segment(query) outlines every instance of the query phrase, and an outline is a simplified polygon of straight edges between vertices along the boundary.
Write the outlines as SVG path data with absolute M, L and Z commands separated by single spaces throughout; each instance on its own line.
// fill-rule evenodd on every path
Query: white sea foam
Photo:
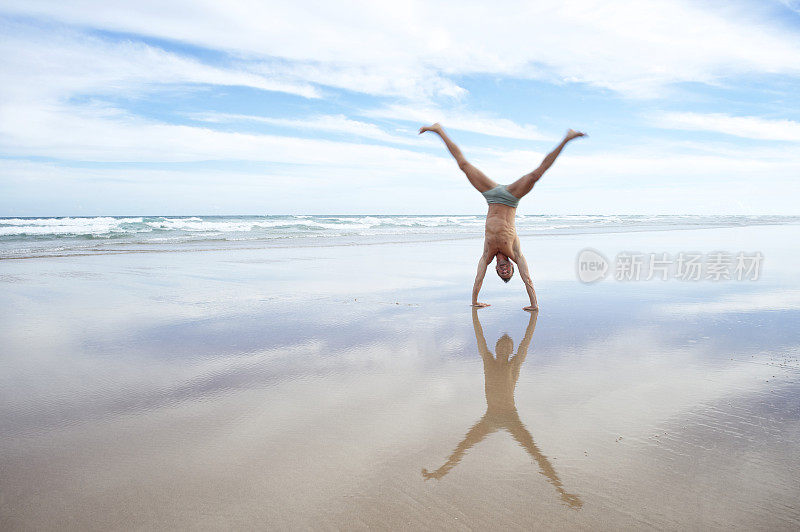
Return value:
M 364 223 L 325 223 L 307 219 L 291 220 L 292 219 L 272 220 L 219 221 L 205 221 L 197 219 L 167 218 L 162 220 L 146 222 L 148 226 L 156 229 L 207 232 L 243 232 L 261 229 L 278 229 L 282 228 L 307 229 L 348 229 L 360 229 L 370 227 L 374 224 Z
M 121 218 L 113 217 L 65 217 L 61 218 L 0 218 L 0 226 L 8 225 L 33 226 L 49 226 L 53 227 L 64 226 L 90 226 L 96 224 L 108 224 L 141 223 L 144 219 L 141 217 Z
M 104 252 L 131 249 L 179 249 L 183 246 L 226 246 L 225 242 L 262 242 L 266 245 L 285 245 L 293 240 L 312 239 L 320 241 L 343 238 L 354 239 L 352 243 L 401 238 L 432 238 L 473 237 L 482 233 L 485 220 L 484 215 L 353 215 L 289 215 L 285 216 L 186 216 L 120 217 L 0 218 L 0 258 L 68 253 Z M 692 228 L 770 224 L 800 224 L 800 218 L 772 216 L 662 216 L 592 215 L 521 215 L 516 218 L 517 231 L 522 235 L 557 232 L 564 233 L 629 230 L 651 230 L 655 228 Z
M 122 226 L 142 223 L 143 218 L 120 218 L 108 217 L 76 218 L 68 217 L 66 218 L 40 218 L 24 219 L 20 218 L 0 219 L 0 236 L 28 235 L 32 236 L 43 235 L 101 235 L 111 233 L 137 232 L 137 229 Z

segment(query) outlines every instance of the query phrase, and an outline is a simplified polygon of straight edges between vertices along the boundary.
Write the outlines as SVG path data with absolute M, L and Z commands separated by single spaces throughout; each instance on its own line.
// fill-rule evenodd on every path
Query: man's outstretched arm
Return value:
M 484 253 L 481 257 L 478 264 L 477 272 L 473 289 L 471 303 L 473 307 L 485 307 L 490 305 L 486 303 L 480 303 L 477 301 L 479 292 L 490 260 L 490 258 Z
M 477 344 L 481 357 L 485 360 L 488 358 L 493 360 L 494 358 L 491 352 L 489 351 L 478 315 L 477 309 L 473 307 L 472 314 L 473 326 Z
M 530 311 L 538 310 L 538 305 L 532 279 L 529 272 L 527 263 L 525 258 L 521 251 L 521 248 L 519 238 L 517 238 L 513 248 L 515 257 L 514 258 L 519 270 L 521 279 L 523 280 L 530 302 L 530 306 L 524 307 L 523 310 Z
M 523 363 L 527 355 L 527 351 L 529 348 L 538 318 L 538 312 L 535 311 L 530 313 L 530 319 L 523 339 L 520 343 L 518 347 L 516 356 L 513 359 L 518 367 Z

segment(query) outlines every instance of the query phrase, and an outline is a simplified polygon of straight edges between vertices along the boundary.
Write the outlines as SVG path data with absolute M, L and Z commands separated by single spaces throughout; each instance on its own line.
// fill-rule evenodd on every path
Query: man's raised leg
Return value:
M 489 178 L 472 164 L 468 162 L 458 147 L 448 136 L 440 124 L 436 123 L 430 126 L 420 128 L 419 134 L 429 131 L 437 133 L 443 141 L 447 148 L 458 164 L 460 169 L 464 172 L 470 182 L 478 191 L 482 193 L 491 189 L 497 186 L 495 182 Z
M 570 129 L 559 145 L 550 153 L 546 156 L 538 168 L 522 177 L 507 187 L 508 191 L 517 198 L 521 198 L 531 191 L 533 186 L 552 165 L 566 144 L 575 138 L 585 136 L 585 133 L 580 132 Z

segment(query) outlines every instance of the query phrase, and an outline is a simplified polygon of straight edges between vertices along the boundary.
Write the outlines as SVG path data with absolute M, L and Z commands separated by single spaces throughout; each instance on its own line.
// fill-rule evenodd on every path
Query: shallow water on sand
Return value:
M 480 240 L 371 246 L 53 258 L 0 262 L 0 340 L 3 371 L 0 377 L 0 529 L 261 528 L 691 528 L 790 529 L 800 527 L 800 329 L 800 286 L 794 227 L 753 227 L 695 231 L 523 238 L 542 308 L 536 316 L 521 311 L 526 296 L 518 278 L 508 285 L 488 276 L 481 299 L 493 305 L 474 313 L 467 304 Z M 620 251 L 761 251 L 765 257 L 763 277 L 753 282 L 606 281 L 587 286 L 575 280 L 574 258 L 587 245 L 611 256 Z

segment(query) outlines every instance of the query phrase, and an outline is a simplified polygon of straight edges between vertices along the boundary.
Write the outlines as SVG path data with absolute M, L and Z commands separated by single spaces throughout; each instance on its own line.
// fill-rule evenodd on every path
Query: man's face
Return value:
M 498 261 L 496 268 L 497 273 L 501 278 L 506 279 L 510 278 L 513 274 L 513 270 L 510 262 L 506 261 Z

